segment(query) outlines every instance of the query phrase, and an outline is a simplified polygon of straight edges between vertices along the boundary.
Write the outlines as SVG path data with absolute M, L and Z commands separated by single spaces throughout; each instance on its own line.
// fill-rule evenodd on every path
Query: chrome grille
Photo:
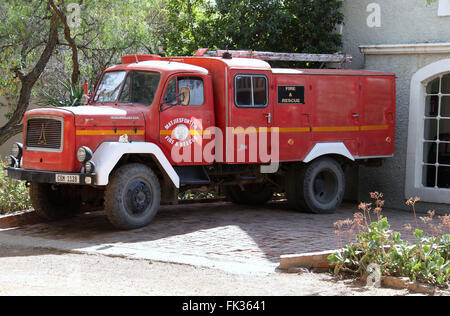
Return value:
M 62 118 L 60 119 L 38 118 L 32 118 L 27 121 L 26 138 L 25 144 L 27 148 L 31 147 L 32 148 L 40 149 L 53 150 L 57 151 L 62 150 L 62 140 L 63 122 Z

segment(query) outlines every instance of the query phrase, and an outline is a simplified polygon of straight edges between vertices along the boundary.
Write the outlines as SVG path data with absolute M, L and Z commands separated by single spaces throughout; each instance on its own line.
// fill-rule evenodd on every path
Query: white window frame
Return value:
M 407 156 L 406 173 L 405 196 L 406 200 L 410 197 L 418 196 L 425 202 L 441 203 L 450 204 L 450 189 L 425 187 L 422 183 L 422 169 L 423 152 L 424 130 L 425 104 L 426 100 L 426 88 L 428 83 L 441 76 L 450 72 L 450 59 L 444 59 L 426 66 L 415 73 L 411 80 L 410 95 L 410 105 L 409 122 L 408 139 Z
M 438 16 L 450 16 L 450 0 L 439 0 Z

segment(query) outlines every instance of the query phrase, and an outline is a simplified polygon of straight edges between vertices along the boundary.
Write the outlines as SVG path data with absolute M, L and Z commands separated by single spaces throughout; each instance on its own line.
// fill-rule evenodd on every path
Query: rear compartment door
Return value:
M 364 157 L 385 156 L 392 155 L 393 151 L 395 131 L 395 126 L 394 122 L 395 116 L 395 76 L 379 76 L 374 75 L 370 76 L 361 76 L 361 101 L 362 105 L 361 124 L 360 156 Z
M 293 69 L 294 74 L 286 74 L 285 71 L 281 74 L 274 74 L 274 80 L 275 86 L 274 93 L 276 93 L 275 102 L 275 126 L 279 127 L 279 137 L 280 161 L 298 161 L 304 158 L 311 148 L 311 121 L 312 107 L 310 95 L 311 89 L 307 75 L 302 75 L 300 71 L 296 74 Z
M 360 77 L 352 75 L 325 74 L 323 75 L 314 75 L 310 77 L 312 88 L 313 101 L 314 105 L 312 119 L 312 136 L 314 143 L 323 142 L 343 142 L 353 156 L 359 156 L 359 145 L 361 118 L 362 110 L 360 104 Z

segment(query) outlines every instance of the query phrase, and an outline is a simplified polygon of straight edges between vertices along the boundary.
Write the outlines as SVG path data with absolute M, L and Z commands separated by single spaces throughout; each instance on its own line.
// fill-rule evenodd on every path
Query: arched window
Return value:
M 450 0 L 439 0 L 438 15 L 441 16 L 450 16 Z
M 430 202 L 450 204 L 450 59 L 443 59 L 426 66 L 416 72 L 411 79 L 410 93 L 408 138 L 406 171 L 405 194 L 406 199 L 412 196 L 419 196 L 423 202 Z
M 423 158 L 422 183 L 425 187 L 436 188 L 450 188 L 450 74 L 446 74 L 438 77 L 429 82 L 426 87 L 424 120 L 423 151 Z

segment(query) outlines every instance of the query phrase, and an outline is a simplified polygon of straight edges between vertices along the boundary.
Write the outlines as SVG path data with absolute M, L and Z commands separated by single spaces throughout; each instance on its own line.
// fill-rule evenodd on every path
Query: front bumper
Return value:
M 61 184 L 86 185 L 96 185 L 96 173 L 89 174 L 79 173 L 71 173 L 57 172 L 45 171 L 29 170 L 21 168 L 5 167 L 4 170 L 7 177 L 14 179 L 32 182 L 44 183 Z M 71 179 L 72 182 L 63 182 L 57 181 L 57 177 L 62 178 Z M 78 182 L 73 182 L 73 179 L 74 178 L 80 179 Z M 69 177 L 71 176 L 76 176 L 76 177 Z

